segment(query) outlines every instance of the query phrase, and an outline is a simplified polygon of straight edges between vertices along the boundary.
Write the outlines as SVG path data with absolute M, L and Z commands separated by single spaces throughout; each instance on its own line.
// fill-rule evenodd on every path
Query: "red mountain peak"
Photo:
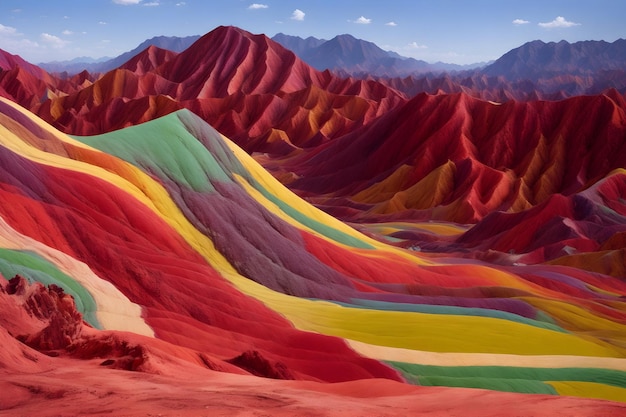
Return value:
M 18 67 L 23 69 L 27 72 L 36 77 L 41 78 L 49 77 L 46 71 L 39 67 L 26 61 L 18 55 L 14 55 L 0 49 L 0 69 L 4 70 L 8 70 L 13 69 Z
M 291 92 L 305 88 L 310 85 L 318 85 L 323 77 L 320 73 L 312 69 L 288 50 L 264 35 L 254 35 L 244 30 L 228 26 L 221 26 L 202 37 L 179 55 L 159 68 L 158 73 L 171 81 L 185 84 L 185 97 L 224 97 L 239 91 L 245 94 L 254 94 L 275 93 L 279 91 Z
M 156 70 L 157 67 L 177 56 L 177 53 L 151 45 L 143 51 L 129 60 L 120 67 L 120 69 L 127 69 L 139 75 L 143 75 L 149 72 Z

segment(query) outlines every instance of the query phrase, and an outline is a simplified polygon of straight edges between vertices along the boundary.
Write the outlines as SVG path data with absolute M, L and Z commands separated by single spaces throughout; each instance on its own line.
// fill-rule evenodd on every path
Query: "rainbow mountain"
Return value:
M 550 415 L 568 408 L 580 414 L 617 415 L 626 412 L 626 285 L 623 266 L 626 229 L 626 172 L 624 168 L 624 99 L 615 93 L 550 102 L 495 104 L 461 95 L 407 96 L 372 82 L 335 79 L 294 60 L 292 78 L 258 78 L 245 94 L 231 86 L 241 67 L 224 89 L 215 78 L 203 88 L 177 90 L 192 95 L 185 99 L 157 94 L 146 100 L 124 80 L 157 78 L 120 69 L 85 87 L 35 103 L 13 82 L 0 100 L 0 275 L 1 391 L 0 410 L 21 414 L 95 414 L 123 410 L 131 416 L 160 411 L 193 415 L 251 415 L 256 410 L 278 415 L 400 415 L 426 413 L 481 415 Z M 277 110 L 240 128 L 230 122 L 246 112 L 222 113 L 219 132 L 205 120 L 227 110 L 227 100 L 245 108 L 247 103 L 299 103 L 294 125 L 283 125 L 290 118 Z M 102 118 L 117 123 L 87 137 L 79 126 L 93 128 L 96 114 L 125 114 L 127 119 Z M 15 102 L 21 97 L 40 115 L 77 128 L 73 135 L 66 134 Z M 182 70 L 170 55 L 157 72 Z M 240 147 L 250 129 L 264 139 Z M 510 139 L 525 129 L 531 143 L 521 144 Z M 315 109 L 332 104 L 336 121 Z M 229 128 L 240 132 L 236 143 L 223 134 Z M 590 124 L 572 128 L 584 113 Z M 159 81 L 154 88 L 177 89 L 171 84 Z M 327 119 L 321 136 L 312 128 Z M 140 105 L 157 102 L 156 112 Z M 101 87 L 111 79 L 116 89 Z M 271 121 L 285 126 L 281 134 Z M 354 89 L 368 99 L 348 94 Z

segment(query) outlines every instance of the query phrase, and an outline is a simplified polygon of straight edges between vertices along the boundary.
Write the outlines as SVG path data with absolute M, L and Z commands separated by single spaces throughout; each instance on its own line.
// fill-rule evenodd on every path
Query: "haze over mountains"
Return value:
M 72 75 L 76 74 L 85 70 L 96 73 L 103 73 L 119 67 L 147 48 L 153 46 L 175 52 L 180 52 L 184 50 L 196 41 L 201 36 L 174 37 L 176 36 L 157 36 L 143 42 L 134 49 L 114 58 L 109 58 L 91 59 L 86 61 L 82 61 L 78 58 L 71 61 L 40 63 L 39 66 L 49 72 L 66 72 Z
M 576 75 L 591 75 L 601 72 L 625 71 L 626 65 L 626 39 L 620 39 L 611 43 L 603 41 L 584 41 L 571 44 L 565 41 L 545 43 L 541 41 L 535 41 L 527 43 L 505 54 L 495 62 L 484 69 L 483 73 L 489 75 L 504 76 L 510 79 L 520 79 L 524 78 L 535 81 L 542 78 L 552 77 L 565 74 Z
M 271 38 L 292 51 L 310 65 L 319 70 L 329 69 L 343 75 L 403 76 L 433 72 L 456 71 L 470 69 L 482 65 L 478 64 L 464 66 L 451 64 L 437 63 L 432 64 L 411 58 L 403 57 L 393 52 L 383 50 L 373 43 L 358 39 L 348 34 L 339 35 L 328 41 L 311 38 L 304 39 L 280 33 Z
M 328 69 L 351 75 L 363 74 L 393 76 L 405 75 L 418 73 L 452 71 L 477 67 L 482 64 L 467 65 L 463 66 L 459 65 L 441 63 L 431 64 L 411 58 L 403 57 L 393 52 L 383 50 L 373 43 L 355 38 L 350 34 L 339 35 L 329 41 L 312 37 L 302 38 L 279 33 L 271 39 L 288 48 L 310 65 L 321 71 Z M 61 62 L 39 63 L 41 67 L 50 72 L 67 72 L 72 75 L 85 70 L 92 72 L 105 72 L 118 67 L 151 45 L 176 52 L 181 52 L 201 36 L 176 37 L 158 36 L 142 42 L 138 47 L 115 58 L 101 58 L 96 60 L 92 58 L 87 58 L 82 61 L 78 58 L 71 61 Z
M 600 41 L 587 41 L 571 44 L 565 41 L 545 43 L 541 41 L 532 41 L 510 51 L 492 63 L 480 63 L 464 66 L 442 63 L 430 63 L 400 56 L 396 53 L 383 50 L 373 43 L 358 39 L 346 34 L 327 40 L 310 37 L 305 39 L 280 33 L 271 38 L 295 53 L 299 58 L 320 71 L 328 69 L 342 77 L 374 78 L 410 96 L 422 92 L 435 93 L 439 91 L 449 93 L 464 92 L 477 97 L 495 101 L 547 99 L 555 100 L 577 95 L 600 93 L 612 87 L 622 93 L 626 92 L 625 70 L 626 40 L 621 39 L 611 43 Z M 49 72 L 66 72 L 71 75 L 86 70 L 92 73 L 103 73 L 119 67 L 150 46 L 175 52 L 182 52 L 200 37 L 192 36 L 183 38 L 159 36 L 145 41 L 136 48 L 117 57 L 98 62 L 60 62 L 39 64 Z
M 554 415 L 568 409 L 588 415 L 618 415 L 626 412 L 626 267 L 626 101 L 621 50 L 625 43 L 525 44 L 487 67 L 500 74 L 478 72 L 411 77 L 347 76 L 315 68 L 274 40 L 233 27 L 218 27 L 179 51 L 150 45 L 107 73 L 58 76 L 3 51 L 0 56 L 0 275 L 0 339 L 0 407 L 18 414 L 71 413 L 127 410 L 130 415 L 183 410 L 194 415 L 260 411 L 275 415 L 358 415 L 507 414 Z M 352 68 L 386 57 L 369 44 L 344 35 L 327 42 L 284 38 L 303 54 L 326 46 Z M 532 69 L 535 79 L 522 78 Z

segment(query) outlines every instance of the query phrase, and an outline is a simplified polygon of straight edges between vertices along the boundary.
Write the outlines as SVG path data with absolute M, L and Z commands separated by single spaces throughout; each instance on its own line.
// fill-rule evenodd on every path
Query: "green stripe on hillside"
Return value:
M 216 191 L 212 184 L 216 182 L 236 182 L 231 174 L 236 173 L 245 179 L 266 198 L 276 205 L 285 213 L 300 223 L 335 241 L 353 247 L 367 249 L 375 249 L 371 245 L 345 233 L 324 224 L 307 216 L 280 199 L 260 184 L 232 153 L 224 143 L 219 133 L 188 110 L 181 110 L 151 121 L 105 134 L 86 137 L 73 135 L 73 138 L 97 149 L 115 156 L 132 164 L 166 183 L 170 181 L 198 192 L 207 193 Z
M 81 142 L 122 159 L 163 180 L 169 180 L 198 192 L 215 192 L 210 181 L 222 181 L 227 182 L 231 180 L 219 162 L 185 127 L 180 121 L 176 113 L 172 113 L 152 121 L 105 134 L 87 137 L 73 137 Z
M 449 386 L 473 388 L 482 388 L 501 391 L 529 393 L 557 394 L 556 390 L 546 382 L 550 381 L 565 381 L 590 382 L 622 388 L 626 388 L 626 372 L 616 370 L 592 368 L 544 368 L 493 366 L 464 366 L 452 367 L 414 364 L 390 361 L 388 364 L 402 372 L 407 380 L 418 385 L 435 386 Z
M 99 323 L 96 317 L 96 302 L 89 292 L 71 277 L 63 273 L 51 263 L 42 258 L 37 254 L 30 252 L 0 248 L 0 272 L 7 280 L 19 274 L 30 282 L 39 282 L 45 285 L 54 284 L 62 288 L 65 292 L 73 297 L 78 311 L 83 315 L 84 320 L 94 327 L 100 329 L 102 328 Z

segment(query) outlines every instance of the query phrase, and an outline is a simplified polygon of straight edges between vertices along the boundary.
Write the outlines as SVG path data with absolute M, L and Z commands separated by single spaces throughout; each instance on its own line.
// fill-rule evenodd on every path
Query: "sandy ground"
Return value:
M 5 416 L 260 416 L 413 416 L 417 415 L 470 417 L 509 416 L 626 416 L 626 405 L 605 401 L 541 395 L 521 395 L 480 390 L 426 387 L 417 387 L 386 380 L 366 380 L 335 384 L 295 381 L 281 381 L 215 372 L 183 364 L 177 369 L 164 369 L 165 374 L 159 375 L 111 369 L 99 365 L 99 360 L 82 361 L 66 358 L 53 358 L 58 365 L 55 369 L 31 374 L 9 373 L 0 374 L 0 415 Z

